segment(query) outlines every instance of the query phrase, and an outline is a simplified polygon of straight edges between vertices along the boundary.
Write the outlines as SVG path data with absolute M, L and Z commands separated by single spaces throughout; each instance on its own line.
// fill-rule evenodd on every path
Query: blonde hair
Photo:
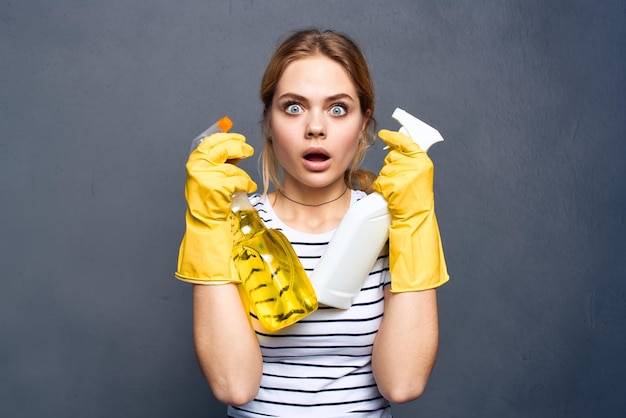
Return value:
M 374 89 L 368 66 L 363 54 L 355 42 L 347 36 L 338 32 L 309 29 L 291 33 L 278 47 L 270 60 L 262 79 L 260 90 L 260 98 L 264 105 L 263 116 L 263 133 L 265 142 L 260 161 L 263 179 L 264 193 L 268 192 L 270 182 L 275 188 L 280 189 L 280 167 L 275 156 L 267 126 L 267 119 L 278 83 L 286 67 L 291 63 L 299 59 L 317 55 L 325 56 L 339 63 L 348 73 L 356 89 L 360 104 L 360 108 L 362 115 L 368 118 L 366 125 L 360 137 L 356 154 L 351 165 L 345 173 L 344 178 L 346 185 L 354 189 L 359 189 L 368 193 L 372 192 L 371 184 L 377 176 L 370 171 L 359 169 L 367 150 L 375 140 L 376 121 L 373 117 L 375 101 Z

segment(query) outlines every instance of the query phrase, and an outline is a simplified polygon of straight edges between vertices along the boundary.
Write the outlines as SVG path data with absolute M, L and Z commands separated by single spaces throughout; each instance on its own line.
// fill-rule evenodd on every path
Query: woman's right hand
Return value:
M 253 148 L 247 143 L 243 135 L 235 133 L 215 133 L 204 139 L 190 155 L 186 165 L 187 177 L 185 192 L 187 202 L 192 214 L 200 220 L 213 221 L 225 220 L 230 212 L 231 196 L 235 191 L 244 190 L 248 193 L 254 192 L 257 187 L 248 174 L 243 170 L 235 165 L 240 160 L 252 156 L 254 152 Z
M 176 277 L 184 281 L 200 284 L 238 282 L 239 278 L 231 273 L 230 264 L 232 245 L 232 236 L 229 218 L 232 193 L 242 190 L 251 193 L 255 191 L 257 186 L 246 172 L 235 165 L 240 160 L 254 154 L 253 147 L 246 143 L 243 135 L 235 133 L 216 133 L 204 139 L 190 155 L 186 165 L 187 176 L 185 194 L 188 206 L 186 217 L 186 232 L 180 247 Z

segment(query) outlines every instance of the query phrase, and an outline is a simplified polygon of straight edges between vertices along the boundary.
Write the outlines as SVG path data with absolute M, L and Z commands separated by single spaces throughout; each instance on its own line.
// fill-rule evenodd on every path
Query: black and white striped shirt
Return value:
M 344 310 L 322 306 L 315 312 L 298 322 L 275 333 L 266 333 L 252 315 L 252 319 L 263 355 L 263 374 L 260 389 L 254 401 L 241 407 L 228 407 L 228 417 L 392 417 L 388 401 L 379 393 L 372 371 L 371 360 L 373 343 L 383 315 L 384 297 L 384 287 L 390 284 L 387 248 L 376 262 L 351 308 Z M 335 231 L 319 234 L 309 234 L 294 230 L 281 222 L 274 212 L 266 197 L 255 203 L 255 207 L 268 227 L 282 230 L 292 244 L 306 271 L 310 275 Z M 351 191 L 351 204 L 366 196 L 364 192 Z

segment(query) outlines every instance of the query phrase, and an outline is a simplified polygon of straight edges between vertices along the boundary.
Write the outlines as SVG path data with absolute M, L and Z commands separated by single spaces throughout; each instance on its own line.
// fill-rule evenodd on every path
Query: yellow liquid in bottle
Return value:
M 315 292 L 298 258 L 286 237 L 279 230 L 265 228 L 255 209 L 251 210 L 241 210 L 234 213 L 235 244 L 233 250 L 233 260 L 243 288 L 252 309 L 265 329 L 269 331 L 275 331 L 297 322 L 317 309 L 318 304 Z

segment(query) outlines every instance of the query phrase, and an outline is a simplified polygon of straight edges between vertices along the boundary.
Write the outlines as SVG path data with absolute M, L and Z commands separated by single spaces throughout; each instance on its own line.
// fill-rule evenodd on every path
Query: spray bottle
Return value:
M 252 205 L 245 191 L 237 191 L 232 195 L 231 217 L 233 240 L 232 260 L 241 282 L 240 292 L 246 299 L 253 312 L 267 331 L 274 332 L 298 321 L 316 310 L 318 305 L 314 289 L 300 261 L 287 238 L 278 230 L 267 228 Z M 217 132 L 228 132 L 234 123 L 226 116 L 203 132 L 192 141 L 191 152 L 197 147 L 205 137 Z
M 386 201 L 381 194 L 374 192 L 355 203 L 349 208 L 333 236 L 327 248 L 312 273 L 311 278 L 319 303 L 341 309 L 347 309 L 351 307 L 355 298 L 381 252 L 387 240 L 391 218 Z M 402 125 L 399 131 L 412 138 L 425 152 L 435 143 L 444 140 L 438 131 L 400 108 L 396 108 L 391 117 Z

